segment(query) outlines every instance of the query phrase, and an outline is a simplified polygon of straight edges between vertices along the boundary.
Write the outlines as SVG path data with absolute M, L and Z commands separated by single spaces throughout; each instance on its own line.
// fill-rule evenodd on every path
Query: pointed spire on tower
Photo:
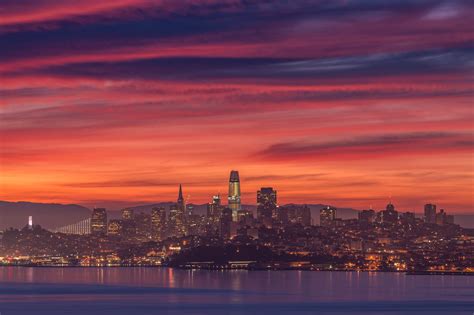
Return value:
M 180 183 L 179 188 L 179 190 L 178 201 L 182 201 L 184 200 L 182 190 L 182 186 Z

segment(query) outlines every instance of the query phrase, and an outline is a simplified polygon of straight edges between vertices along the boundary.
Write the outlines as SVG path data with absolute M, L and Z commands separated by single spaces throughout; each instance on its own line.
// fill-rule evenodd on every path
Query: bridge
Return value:
M 81 221 L 64 226 L 56 228 L 50 230 L 51 232 L 58 233 L 81 235 L 90 234 L 91 232 L 91 218 L 88 218 Z

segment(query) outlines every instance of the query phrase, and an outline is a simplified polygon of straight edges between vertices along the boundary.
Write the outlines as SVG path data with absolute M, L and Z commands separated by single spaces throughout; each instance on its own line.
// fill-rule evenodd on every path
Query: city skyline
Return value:
M 329 207 L 339 206 L 335 204 L 327 204 L 320 202 L 313 203 L 311 202 L 302 202 L 298 203 L 292 202 L 277 202 L 276 193 L 278 192 L 272 188 L 274 187 L 260 186 L 257 191 L 253 191 L 253 200 L 242 204 L 240 199 L 241 191 L 239 170 L 231 170 L 227 198 L 227 203 L 222 204 L 220 198 L 225 195 L 220 192 L 208 194 L 208 199 L 202 203 L 188 202 L 191 195 L 188 193 L 186 199 L 183 194 L 183 183 L 176 184 L 178 188 L 178 196 L 177 201 L 173 201 L 173 196 L 163 200 L 155 200 L 154 203 L 171 203 L 171 207 L 175 206 L 175 211 L 180 211 L 181 215 L 186 215 L 187 211 L 186 209 L 188 204 L 193 205 L 209 205 L 218 202 L 219 205 L 225 206 L 232 210 L 232 214 L 233 220 L 237 220 L 237 212 L 240 210 L 249 210 L 244 208 L 246 206 L 255 206 L 255 215 L 258 215 L 260 206 L 268 203 L 269 199 L 275 208 L 281 205 L 289 205 L 293 204 L 306 205 L 313 204 L 326 205 Z M 437 202 L 432 200 L 426 200 L 421 209 L 401 208 L 397 208 L 410 212 L 426 215 L 427 207 L 434 207 L 434 213 L 436 213 Z M 114 212 L 121 211 L 122 213 L 132 211 L 134 207 L 147 206 L 147 204 L 139 203 L 137 204 L 133 203 L 128 205 L 123 205 L 118 208 L 114 207 L 106 209 Z M 358 208 L 346 207 L 357 211 L 376 210 L 385 209 L 387 204 L 392 206 L 393 195 L 385 199 L 385 204 L 380 207 L 374 207 L 372 204 L 365 208 L 356 209 Z M 266 216 L 270 218 L 275 218 L 275 210 L 270 207 L 267 211 L 271 211 Z M 96 204 L 90 209 L 105 209 L 101 206 Z M 445 206 L 441 205 L 440 209 L 444 210 Z M 30 202 L 23 199 L 21 202 Z M 268 197 L 261 197 L 261 194 Z M 456 214 L 463 214 L 462 212 Z M 247 194 L 251 194 L 249 191 Z
M 0 200 L 69 203 L 110 208 L 170 199 L 177 183 L 189 188 L 191 203 L 206 203 L 212 193 L 226 193 L 228 169 L 239 169 L 242 179 L 242 204 L 254 201 L 253 193 L 263 186 L 270 185 L 277 189 L 282 203 L 321 203 L 360 209 L 384 207 L 388 198 L 393 196 L 401 208 L 419 211 L 429 200 L 457 213 L 473 213 L 473 157 L 472 22 L 473 4 L 467 1 L 345 1 L 341 2 L 307 1 L 261 3 L 250 1 L 223 1 L 163 2 L 128 0 L 103 3 L 87 0 L 80 6 L 70 2 L 28 0 L 19 4 L 15 1 L 3 1 L 0 16 L 0 74 L 2 78 L 0 105 Z
M 414 212 L 401 211 L 390 201 L 383 210 L 364 210 L 349 218 L 339 215 L 337 208 L 329 206 L 319 207 L 319 224 L 315 224 L 311 208 L 306 205 L 277 205 L 277 191 L 270 187 L 262 187 L 256 194 L 257 207 L 254 211 L 240 207 L 236 210 L 234 197 L 238 195 L 233 183 L 239 183 L 238 171 L 232 169 L 229 182 L 229 205 L 223 205 L 218 194 L 207 205 L 206 214 L 193 212 L 194 207 L 186 205 L 182 185 L 179 185 L 177 201 L 168 205 L 150 205 L 140 209 L 126 208 L 121 211 L 121 218 L 109 218 L 105 208 L 94 208 L 85 219 L 59 227 L 49 228 L 34 223 L 32 215 L 28 217 L 28 224 L 21 228 L 10 227 L 0 232 L 0 264 L 12 266 L 81 266 L 85 267 L 112 266 L 162 266 L 187 269 L 307 270 L 326 271 L 338 270 L 351 271 L 377 271 L 406 272 L 418 274 L 452 274 L 463 275 L 472 273 L 472 229 L 463 227 L 456 222 L 455 216 L 442 209 L 438 211 L 436 204 L 425 204 L 423 217 L 417 217 Z

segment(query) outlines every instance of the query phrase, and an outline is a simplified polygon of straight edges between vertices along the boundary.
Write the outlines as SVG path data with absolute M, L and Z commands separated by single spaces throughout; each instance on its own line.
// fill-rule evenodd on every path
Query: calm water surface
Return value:
M 112 314 L 116 315 L 127 314 L 393 314 L 474 314 L 474 277 L 464 276 L 408 276 L 398 273 L 317 272 L 299 271 L 204 271 L 178 270 L 166 268 L 44 268 L 0 267 L 0 315 L 21 314 Z

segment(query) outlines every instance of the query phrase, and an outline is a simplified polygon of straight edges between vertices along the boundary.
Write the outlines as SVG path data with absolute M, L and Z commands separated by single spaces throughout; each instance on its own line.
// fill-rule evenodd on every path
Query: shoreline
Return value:
M 466 276 L 474 276 L 474 272 L 464 271 L 429 271 L 425 270 L 419 271 L 401 271 L 379 270 L 353 270 L 331 269 L 326 270 L 303 268 L 282 268 L 278 269 L 274 268 L 194 268 L 178 267 L 163 265 L 108 265 L 86 266 L 58 265 L 44 265 L 23 264 L 19 265 L 0 265 L 0 267 L 34 268 L 42 269 L 45 268 L 83 268 L 81 269 L 96 268 L 118 269 L 121 268 L 169 268 L 179 270 L 194 270 L 217 271 L 253 271 L 251 272 L 260 271 L 296 271 L 319 272 L 338 272 L 377 273 L 399 273 L 411 276 L 416 275 L 423 275 L 427 276 L 434 275 L 443 275 Z

